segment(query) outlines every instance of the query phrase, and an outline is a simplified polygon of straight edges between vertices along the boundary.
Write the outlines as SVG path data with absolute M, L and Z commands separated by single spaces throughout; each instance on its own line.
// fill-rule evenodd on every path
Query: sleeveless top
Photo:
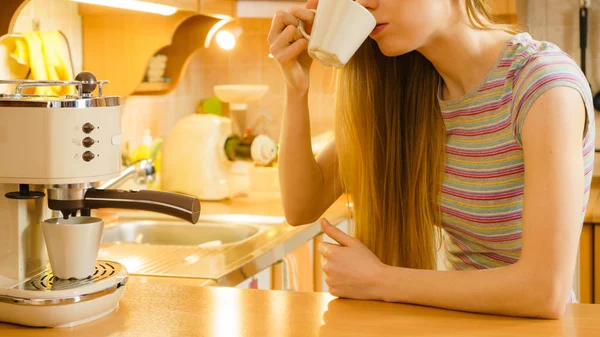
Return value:
M 443 101 L 439 92 L 438 97 L 446 129 L 446 162 L 441 197 L 442 222 L 444 233 L 445 266 L 450 270 L 487 269 L 515 263 L 520 257 L 522 245 L 521 239 L 525 164 L 521 142 L 521 131 L 528 112 L 538 97 L 551 88 L 561 86 L 573 88 L 579 92 L 587 110 L 587 131 L 582 142 L 585 181 L 583 193 L 582 220 L 587 206 L 592 175 L 595 141 L 594 112 L 591 89 L 584 75 L 577 64 L 554 44 L 534 40 L 528 33 L 515 34 L 508 40 L 497 62 L 483 83 L 466 95 L 456 100 Z

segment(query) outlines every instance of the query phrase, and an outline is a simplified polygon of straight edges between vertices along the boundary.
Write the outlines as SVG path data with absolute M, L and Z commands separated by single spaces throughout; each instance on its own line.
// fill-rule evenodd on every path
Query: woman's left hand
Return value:
M 379 287 L 379 282 L 382 278 L 381 275 L 387 266 L 382 263 L 364 244 L 357 239 L 346 234 L 336 227 L 330 224 L 326 219 L 322 219 L 321 223 L 324 233 L 340 244 L 338 245 L 324 242 L 320 243 L 318 249 L 323 257 L 322 269 L 325 274 L 325 280 L 328 285 L 330 293 L 335 296 L 354 299 L 375 300 L 383 300 Z

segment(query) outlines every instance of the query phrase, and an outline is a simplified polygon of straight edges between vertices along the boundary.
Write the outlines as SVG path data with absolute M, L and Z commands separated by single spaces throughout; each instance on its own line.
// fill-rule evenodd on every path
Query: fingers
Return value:
M 293 16 L 300 20 L 307 21 L 307 23 L 311 23 L 314 18 L 315 14 L 314 12 L 308 9 L 300 7 L 294 7 L 290 9 L 289 13 Z
M 339 245 L 325 242 L 321 242 L 318 246 L 318 250 L 320 254 L 324 256 L 327 259 L 331 259 L 334 254 L 341 248 Z
M 290 10 L 291 14 L 304 22 L 304 29 L 307 34 L 310 34 L 312 29 L 312 25 L 314 20 L 315 14 L 312 10 L 304 8 L 299 7 L 295 7 Z
M 270 31 L 268 35 L 268 41 L 271 45 L 277 40 L 280 34 L 289 26 L 299 26 L 299 19 L 295 17 L 291 14 L 286 11 L 278 11 L 274 17 L 272 23 Z
M 324 233 L 343 246 L 353 246 L 356 240 L 328 222 L 325 218 L 321 220 L 321 225 Z
M 297 28 L 297 27 L 292 25 L 288 25 L 278 37 L 270 46 L 270 52 L 275 56 L 282 50 L 290 46 L 294 42 L 301 39 L 303 37 L 301 33 Z
M 299 39 L 301 40 L 296 40 L 293 44 L 286 48 L 274 53 L 271 53 L 280 65 L 285 67 L 295 62 L 299 56 L 303 51 L 307 50 L 308 45 L 308 41 L 304 39 Z
M 277 61 L 283 66 L 290 64 L 296 61 L 300 54 L 306 50 L 308 46 L 308 42 L 303 36 L 298 27 L 300 19 L 305 20 L 310 23 L 315 14 L 312 11 L 305 8 L 292 8 L 290 12 L 284 11 L 280 11 L 274 16 L 268 38 L 270 46 L 270 52 Z

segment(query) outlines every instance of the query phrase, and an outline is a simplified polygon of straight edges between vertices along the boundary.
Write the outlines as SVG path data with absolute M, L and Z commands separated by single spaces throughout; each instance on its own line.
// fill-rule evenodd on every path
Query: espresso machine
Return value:
M 14 93 L 0 94 L 0 321 L 30 326 L 67 327 L 85 323 L 106 315 L 115 310 L 123 294 L 128 277 L 125 267 L 117 262 L 97 260 L 94 274 L 84 279 L 57 279 L 48 265 L 45 242 L 41 228 L 42 221 L 53 216 L 68 218 L 89 216 L 93 209 L 104 208 L 140 209 L 169 214 L 196 224 L 201 210 L 197 198 L 179 194 L 155 191 L 127 191 L 106 189 L 112 181 L 119 181 L 122 176 L 120 151 L 121 135 L 120 129 L 121 105 L 119 97 L 102 95 L 102 87 L 108 81 L 99 81 L 90 73 L 81 73 L 72 81 L 0 81 L 0 84 L 16 85 Z M 27 89 L 41 86 L 75 86 L 78 94 L 66 96 L 43 96 L 24 93 Z

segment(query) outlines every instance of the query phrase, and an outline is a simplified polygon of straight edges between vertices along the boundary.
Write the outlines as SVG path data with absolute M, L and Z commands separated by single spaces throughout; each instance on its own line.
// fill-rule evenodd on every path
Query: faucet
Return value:
M 154 163 L 152 159 L 148 159 L 146 160 L 141 160 L 131 165 L 121 172 L 119 176 L 112 179 L 100 185 L 99 189 L 104 189 L 117 188 L 121 186 L 130 180 L 134 180 L 136 184 L 143 184 L 148 183 L 154 181 L 155 177 L 155 168 Z

